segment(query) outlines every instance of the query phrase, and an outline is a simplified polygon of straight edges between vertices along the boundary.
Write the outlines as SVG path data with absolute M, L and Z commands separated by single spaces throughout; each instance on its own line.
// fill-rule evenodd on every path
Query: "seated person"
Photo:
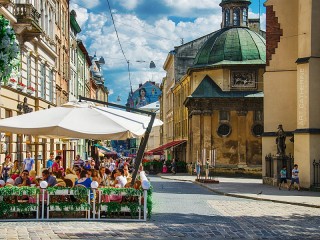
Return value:
M 115 175 L 115 187 L 118 188 L 123 188 L 125 187 L 127 183 L 127 179 L 126 178 L 124 175 L 124 170 L 122 169 L 118 169 Z
M 90 170 L 91 168 L 91 162 L 90 162 L 87 160 L 86 160 L 84 165 L 83 168 L 85 170 Z
M 51 187 L 56 185 L 57 183 L 57 181 L 55 177 L 51 175 L 50 176 L 49 170 L 46 169 L 42 171 L 42 180 L 47 182 L 48 183 L 48 187 Z
M 89 178 L 88 177 L 87 171 L 86 170 L 82 170 L 80 174 L 80 179 L 76 180 L 75 185 L 75 186 L 80 185 L 85 186 L 83 187 L 90 188 L 91 186 L 92 180 Z
M 39 186 L 39 183 L 36 178 L 36 171 L 35 170 L 31 170 L 29 173 L 29 178 L 31 182 L 31 184 L 36 184 L 34 185 Z
M 77 175 L 76 174 L 72 169 L 68 168 L 66 170 L 66 177 L 65 175 L 64 179 L 70 179 L 72 182 L 74 186 L 76 179 L 78 179 Z
M 101 182 L 101 179 L 99 175 L 99 171 L 97 170 L 92 170 L 92 181 L 94 181 L 98 182 L 99 186 Z
M 31 184 L 31 180 L 29 178 L 29 171 L 27 170 L 23 170 L 23 171 L 20 176 L 15 179 L 15 186 L 19 186 L 17 187 L 24 186 L 30 186 Z
M 56 172 L 56 175 L 55 173 L 57 184 L 55 186 L 67 187 L 66 186 L 66 184 L 63 178 L 62 173 L 63 172 L 60 171 Z

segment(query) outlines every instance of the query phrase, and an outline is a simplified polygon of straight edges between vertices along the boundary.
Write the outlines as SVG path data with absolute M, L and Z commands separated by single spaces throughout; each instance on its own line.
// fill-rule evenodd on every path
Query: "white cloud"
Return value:
M 76 19 L 80 27 L 82 28 L 88 19 L 89 18 L 89 14 L 87 9 L 79 6 L 79 5 L 71 3 L 70 6 L 70 10 L 75 10 L 77 16 Z
M 109 96 L 114 94 L 114 90 L 112 89 L 108 89 L 109 91 Z
M 176 46 L 180 46 L 182 37 L 185 43 L 220 29 L 221 19 L 221 11 L 219 10 L 195 19 L 195 21 L 181 21 L 176 23 L 166 17 L 156 20 L 151 23 L 144 20 L 133 14 L 125 14 L 118 11 L 114 11 L 114 18 L 121 44 L 126 57 L 130 62 L 130 71 L 133 90 L 136 90 L 140 84 L 150 80 L 160 83 L 166 74 L 162 68 L 168 53 Z M 98 56 L 103 56 L 106 62 L 104 69 L 106 82 L 109 89 L 109 93 L 112 99 L 120 95 L 123 103 L 125 102 L 130 90 L 129 78 L 127 69 L 128 65 L 122 54 L 108 11 L 96 13 L 88 12 L 88 10 L 77 5 L 73 4 L 78 15 L 77 20 L 82 24 L 83 30 L 80 34 L 80 38 L 85 41 L 88 52 L 91 56 L 96 52 Z M 222 0 L 199 0 L 195 1 L 183 0 L 164 0 L 168 6 L 184 5 L 182 7 L 191 11 L 198 9 L 220 9 L 218 4 Z M 130 0 L 132 1 L 119 0 L 122 5 L 128 9 L 135 9 L 141 0 Z M 265 30 L 265 14 L 261 14 L 261 27 Z M 149 64 L 151 60 L 155 62 L 157 68 L 153 69 L 149 69 Z M 249 18 L 257 18 L 259 15 L 249 12 Z M 146 61 L 139 63 L 135 61 Z
M 264 12 L 262 15 L 261 13 L 260 20 L 260 28 L 265 31 L 266 29 L 266 15 Z M 254 13 L 250 11 L 249 12 L 249 18 L 254 18 L 258 19 L 259 18 L 259 14 L 258 13 Z
M 142 0 L 118 0 L 119 4 L 128 10 L 132 10 L 135 9 Z
M 179 11 L 185 12 L 187 11 L 188 12 L 201 9 L 203 10 L 214 9 L 220 9 L 219 3 L 221 3 L 221 0 L 199 0 L 195 1 L 185 0 L 164 0 L 165 3 L 168 7 L 173 8 Z
M 70 1 L 73 3 L 77 3 L 79 6 L 90 9 L 96 7 L 100 5 L 100 0 L 74 0 Z

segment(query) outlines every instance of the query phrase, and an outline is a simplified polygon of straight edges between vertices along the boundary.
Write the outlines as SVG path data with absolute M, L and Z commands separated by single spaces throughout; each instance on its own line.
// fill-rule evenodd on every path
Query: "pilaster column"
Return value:
M 246 153 L 246 131 L 247 133 L 246 121 L 247 111 L 243 110 L 239 110 L 241 111 L 237 111 L 238 119 L 238 166 L 241 167 L 245 167 L 247 166 L 246 159 L 247 158 Z

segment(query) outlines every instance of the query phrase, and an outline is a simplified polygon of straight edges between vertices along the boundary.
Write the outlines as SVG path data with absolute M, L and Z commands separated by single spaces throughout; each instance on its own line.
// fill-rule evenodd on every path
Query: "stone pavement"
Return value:
M 196 177 L 197 176 L 193 176 L 185 174 L 178 174 L 174 175 L 168 174 L 159 174 L 160 177 L 165 179 L 183 181 L 193 182 L 198 184 L 216 193 L 225 195 L 229 196 L 259 200 L 270 201 L 274 202 L 292 204 L 302 206 L 313 207 L 320 208 L 320 192 L 306 191 L 299 191 L 291 189 L 289 192 L 285 187 L 280 190 L 276 187 L 271 186 L 262 184 L 262 179 L 238 178 L 232 178 L 216 177 L 215 180 L 219 180 L 219 184 L 209 184 L 199 183 L 195 181 Z

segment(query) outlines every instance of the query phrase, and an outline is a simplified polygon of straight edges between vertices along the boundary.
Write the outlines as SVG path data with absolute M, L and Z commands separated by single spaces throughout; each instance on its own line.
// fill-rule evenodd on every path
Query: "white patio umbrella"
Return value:
M 92 103 L 84 102 L 70 102 L 62 106 L 33 112 L 0 120 L 0 132 L 7 132 L 34 135 L 53 138 L 80 138 L 105 140 L 109 139 L 116 140 L 139 137 L 139 136 L 143 135 L 150 121 L 151 117 L 111 108 L 97 106 Z M 161 120 L 155 119 L 153 126 L 159 126 L 163 124 Z

